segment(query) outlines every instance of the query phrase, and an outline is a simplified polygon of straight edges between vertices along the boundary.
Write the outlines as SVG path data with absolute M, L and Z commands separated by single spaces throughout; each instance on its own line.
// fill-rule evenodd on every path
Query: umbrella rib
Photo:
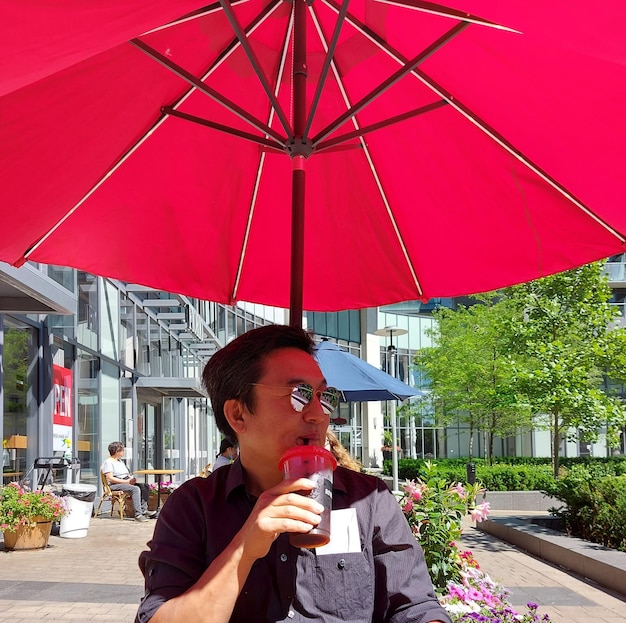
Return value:
M 174 116 L 178 116 L 186 119 L 246 140 L 260 144 L 262 148 L 272 152 L 284 153 L 284 149 L 277 148 L 275 144 L 264 138 L 224 125 L 199 117 L 178 111 L 176 107 L 181 105 L 189 96 L 193 92 L 193 87 L 172 106 L 161 108 L 164 113 Z M 235 35 L 231 42 L 220 52 L 207 71 L 202 75 L 201 80 L 205 80 L 242 44 Z M 245 27 L 246 36 L 252 33 L 280 6 L 281 0 L 273 0 Z M 214 11 L 223 11 L 219 2 L 211 7 Z
M 418 298 L 422 298 L 424 293 L 408 252 L 381 181 L 378 175 L 368 148 L 364 139 L 361 135 L 359 138 L 365 156 L 384 205 L 389 219 L 393 228 L 408 269 L 411 274 L 414 284 L 418 294 Z M 345 104 L 347 109 L 350 109 L 351 104 L 341 76 L 335 61 L 333 60 L 331 64 L 331 68 L 333 72 Z M 313 21 L 318 33 L 319 38 L 326 50 L 328 46 L 320 25 L 316 18 L 315 13 L 312 13 Z M 351 120 L 356 130 L 359 130 L 359 124 L 356 117 L 352 115 Z
M 536 175 L 548 184 L 589 217 L 600 225 L 622 243 L 626 242 L 626 237 L 619 232 L 587 206 L 570 191 L 508 141 L 505 137 L 493 128 L 448 92 L 417 68 L 413 74 L 435 93 L 444 99 L 459 113 Z
M 162 110 L 167 115 L 176 117 L 226 133 L 235 136 L 242 138 L 250 142 L 256 143 L 262 146 L 267 150 L 278 153 L 284 153 L 284 149 L 277 148 L 275 143 L 266 138 L 249 133 L 200 117 L 177 110 L 172 107 L 163 107 Z
M 434 93 L 443 99 L 459 113 L 508 152 L 530 170 L 561 194 L 568 200 L 622 243 L 626 242 L 626 237 L 613 228 L 603 219 L 595 213 L 572 193 L 517 149 L 499 133 L 479 117 L 473 113 L 455 97 L 416 67 L 411 73 Z M 346 19 L 349 23 L 394 60 L 402 65 L 408 62 L 406 58 L 354 16 L 349 14 Z M 321 0 L 336 12 L 340 9 L 335 0 Z
M 326 82 L 327 78 L 338 41 L 347 13 L 349 6 L 349 0 L 344 0 L 342 4 L 328 48 L 325 58 L 324 64 L 317 85 L 303 134 L 303 136 L 308 136 L 322 94 L 323 88 Z M 312 3 L 309 7 L 309 11 L 312 12 L 314 11 Z
M 166 120 L 165 110 L 161 109 L 162 114 L 148 130 L 121 156 L 85 194 L 81 199 L 41 236 L 29 246 L 22 256 L 13 264 L 18 267 L 24 264 L 36 249 L 40 246 L 107 181 L 109 177 L 123 165 L 133 154 Z M 264 11 L 248 25 L 245 32 L 251 33 L 268 18 L 280 4 L 280 0 L 274 0 L 273 4 L 269 3 Z M 206 79 L 234 50 L 239 42 L 235 39 L 231 43 L 205 73 L 202 79 Z M 173 111 L 187 99 L 193 91 L 192 87 L 186 92 L 169 108 Z M 180 20 L 186 21 L 193 18 L 194 14 L 190 14 Z M 213 12 L 218 9 L 216 5 L 210 5 L 209 9 Z M 274 144 L 270 143 L 272 152 L 277 149 Z M 282 137 L 277 135 L 282 148 Z M 180 117 L 184 114 L 176 111 Z M 234 129 L 231 133 L 238 134 Z M 279 150 L 282 154 L 283 149 Z
M 29 256 L 69 218 L 77 210 L 83 205 L 86 200 L 103 185 L 109 177 L 123 165 L 126 161 L 168 118 L 163 113 L 148 131 L 143 134 L 110 168 L 78 202 L 67 212 L 44 234 L 29 246 L 21 258 L 15 262 L 15 266 L 21 266 L 27 261 Z M 203 75 L 203 81 L 232 53 L 239 42 L 235 39 Z M 269 4 L 264 12 L 248 26 L 247 31 L 252 33 L 279 5 L 281 0 L 275 0 L 274 4 Z M 190 88 L 170 107 L 173 111 L 186 100 L 194 90 Z M 272 150 L 277 148 L 272 142 Z
M 420 0 L 375 0 L 381 3 L 411 9 L 422 12 L 449 18 L 459 19 L 465 22 L 471 23 L 483 26 L 520 34 L 520 31 L 501 25 L 472 14 L 434 3 Z
M 412 59 L 407 61 L 402 67 L 346 111 L 333 122 L 320 131 L 311 141 L 314 147 L 324 138 L 335 131 L 345 123 L 349 118 L 353 117 L 403 78 L 410 73 L 420 64 L 429 58 L 429 57 L 468 27 L 469 23 L 461 23 L 456 25 Z
M 129 42 L 145 53 L 151 58 L 165 67 L 200 91 L 214 100 L 249 124 L 256 129 L 271 137 L 280 145 L 284 145 L 285 138 L 271 128 L 217 91 L 207 85 L 191 73 L 179 66 L 150 46 L 138 39 L 134 39 Z
M 28 259 L 31 254 L 40 246 L 68 219 L 109 179 L 131 156 L 158 128 L 165 121 L 166 117 L 163 113 L 149 130 L 138 139 L 102 176 L 73 207 L 69 210 L 24 252 L 22 256 L 13 264 L 17 267 L 23 265 Z
M 224 12 L 244 50 L 252 66 L 255 73 L 259 79 L 263 88 L 266 93 L 287 136 L 291 139 L 293 136 L 293 132 L 290 127 L 288 120 L 277 98 L 274 94 L 256 55 L 250 44 L 248 39 L 232 9 L 229 0 L 220 0 Z
M 231 302 L 233 305 L 238 299 L 238 290 L 241 279 L 249 241 L 251 228 L 256 206 L 257 197 L 265 162 L 265 154 L 262 150 L 260 157 L 251 198 L 245 232 L 232 291 Z M 287 56 L 288 44 L 293 27 L 293 13 L 292 11 L 286 27 L 283 41 L 282 50 L 275 90 L 275 95 L 277 96 L 285 69 Z M 272 125 L 275 109 L 270 106 L 268 117 L 268 125 Z
M 320 142 L 316 147 L 315 153 L 320 153 L 356 138 L 370 134 L 378 130 L 403 121 L 432 111 L 441 107 L 445 106 L 449 103 L 443 99 L 417 108 L 376 123 L 364 126 L 357 130 L 343 134 L 335 138 Z
M 223 10 L 219 1 L 191 12 L 175 20 L 142 33 L 142 36 L 165 30 L 170 28 Z M 247 0 L 231 0 L 231 5 L 244 3 L 249 1 Z

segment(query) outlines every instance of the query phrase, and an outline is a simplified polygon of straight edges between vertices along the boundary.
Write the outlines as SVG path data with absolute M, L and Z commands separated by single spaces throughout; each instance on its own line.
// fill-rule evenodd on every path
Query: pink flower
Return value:
M 485 502 L 478 505 L 473 509 L 470 512 L 471 519 L 478 522 L 482 521 L 487 518 L 490 512 L 490 502 Z
M 413 501 L 409 499 L 406 502 L 402 507 L 403 512 L 406 513 L 410 513 L 413 508 Z
M 452 491 L 458 494 L 461 499 L 465 499 L 467 496 L 467 492 L 462 484 L 463 483 L 457 482 L 452 488 L 451 486 L 451 491 Z

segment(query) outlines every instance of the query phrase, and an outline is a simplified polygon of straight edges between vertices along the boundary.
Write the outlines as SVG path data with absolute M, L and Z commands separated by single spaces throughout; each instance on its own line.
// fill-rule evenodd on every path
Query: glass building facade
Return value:
M 244 332 L 261 325 L 286 322 L 285 310 L 244 303 L 231 307 L 104 278 L 71 269 L 32 264 L 17 269 L 0 263 L 0 434 L 3 440 L 2 465 L 3 483 L 26 476 L 37 457 L 71 455 L 80 461 L 80 480 L 100 487 L 99 466 L 108 455 L 107 444 L 118 439 L 125 444 L 127 463 L 131 469 L 180 469 L 179 481 L 197 475 L 216 456 L 220 439 L 207 398 L 199 384 L 202 368 L 213 352 Z M 431 345 L 432 309 L 440 305 L 451 306 L 456 301 L 441 299 L 425 305 L 415 302 L 374 309 L 333 313 L 305 313 L 306 326 L 318 339 L 325 338 L 426 393 L 425 397 L 404 402 L 341 403 L 337 416 L 346 422 L 333 426 L 342 443 L 368 468 L 380 468 L 385 457 L 385 440 L 395 416 L 398 443 L 404 458 L 466 457 L 470 434 L 463 425 L 439 427 L 428 399 L 428 381 L 412 363 L 417 350 Z M 495 455 L 550 456 L 549 431 L 537 429 L 496 441 Z M 623 308 L 626 256 L 615 256 L 607 265 L 616 305 Z M 564 441 L 561 456 L 607 455 L 602 436 L 596 445 Z M 377 330 L 391 325 L 407 331 L 393 338 L 394 356 L 390 357 L 391 338 L 376 335 Z M 484 455 L 485 442 L 479 432 L 473 438 L 474 456 Z
M 283 310 L 251 305 L 230 307 L 102 278 L 78 270 L 32 265 L 27 268 L 46 287 L 59 285 L 70 297 L 69 309 L 50 309 L 61 313 L 28 313 L 33 304 L 27 297 L 8 311 L 9 296 L 0 297 L 0 393 L 0 431 L 3 442 L 2 466 L 3 482 L 25 477 L 38 457 L 71 455 L 80 461 L 80 481 L 99 486 L 99 467 L 108 454 L 107 445 L 112 441 L 122 441 L 126 448 L 125 458 L 131 469 L 181 469 L 180 480 L 197 475 L 217 454 L 220 437 L 199 380 L 204 363 L 216 349 L 246 330 L 269 323 L 285 323 Z

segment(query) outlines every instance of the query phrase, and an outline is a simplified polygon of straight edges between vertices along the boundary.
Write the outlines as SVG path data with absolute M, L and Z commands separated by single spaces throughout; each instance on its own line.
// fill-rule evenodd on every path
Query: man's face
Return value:
M 330 417 L 324 412 L 317 396 L 299 413 L 291 405 L 291 388 L 299 383 L 308 383 L 316 392 L 326 388 L 326 382 L 318 365 L 312 357 L 302 350 L 294 348 L 285 348 L 274 351 L 266 357 L 263 372 L 253 390 L 255 398 L 255 408 L 253 413 L 246 413 L 246 428 L 239 436 L 241 455 L 247 466 L 253 461 L 260 460 L 269 461 L 277 465 L 279 459 L 286 450 L 296 445 L 311 444 L 323 447 Z

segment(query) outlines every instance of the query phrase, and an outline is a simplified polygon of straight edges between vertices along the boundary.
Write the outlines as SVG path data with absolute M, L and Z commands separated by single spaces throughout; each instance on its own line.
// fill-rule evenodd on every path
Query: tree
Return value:
M 618 311 L 608 303 L 611 293 L 607 280 L 602 274 L 602 263 L 595 263 L 507 289 L 504 295 L 514 311 L 511 320 L 512 348 L 517 354 L 511 362 L 518 389 L 523 392 L 535 414 L 547 414 L 550 419 L 552 462 L 554 474 L 558 478 L 559 448 L 562 437 L 574 429 L 586 440 L 595 441 L 601 428 L 606 425 L 609 436 L 626 422 L 625 413 L 620 401 L 601 390 L 603 374 L 624 375 L 624 346 L 626 342 L 626 331 L 614 326 Z
M 488 435 L 487 452 L 489 459 L 493 460 L 493 443 L 495 436 L 509 436 L 520 426 L 530 422 L 530 412 L 518 400 L 513 382 L 510 350 L 511 340 L 506 331 L 510 330 L 509 319 L 511 311 L 506 301 L 494 302 L 493 296 L 477 297 L 478 304 L 468 307 L 460 307 L 455 311 L 443 308 L 435 312 L 436 327 L 431 333 L 435 346 L 419 350 L 415 363 L 424 369 L 431 381 L 431 389 L 436 411 L 444 423 L 459 419 L 468 425 L 470 439 L 468 451 L 470 463 L 473 456 L 473 439 L 475 431 L 483 431 Z

